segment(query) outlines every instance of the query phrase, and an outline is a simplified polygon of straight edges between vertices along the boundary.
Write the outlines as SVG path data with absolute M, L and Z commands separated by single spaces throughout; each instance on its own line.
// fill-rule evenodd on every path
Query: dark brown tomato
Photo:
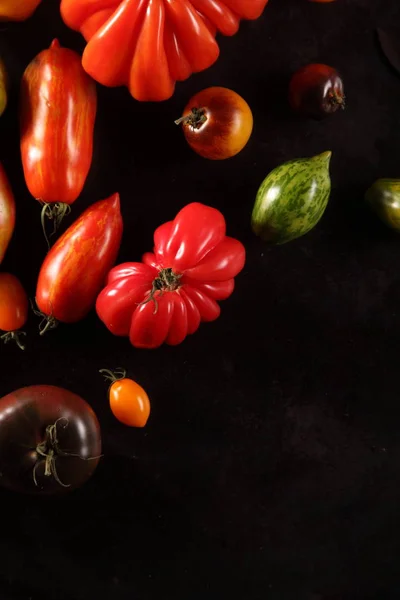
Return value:
M 175 122 L 178 124 L 182 124 L 186 140 L 193 150 L 205 158 L 213 160 L 227 159 L 239 153 L 248 142 L 253 130 L 253 117 L 250 107 L 242 97 L 232 90 L 221 87 L 212 87 L 203 90 L 191 98 L 183 113 L 182 117 Z
M 293 110 L 299 114 L 319 120 L 334 113 L 339 109 L 345 107 L 345 98 L 343 82 L 337 70 L 327 65 L 315 63 L 301 68 L 294 74 L 290 82 L 289 89 L 289 102 Z
M 88 480 L 96 469 L 101 453 L 101 438 L 100 427 L 96 416 L 92 409 L 83 399 L 69 391 L 55 386 L 39 385 L 19 389 L 0 399 L 0 484 L 13 491 L 31 494 L 56 494 L 70 491 L 80 486 Z

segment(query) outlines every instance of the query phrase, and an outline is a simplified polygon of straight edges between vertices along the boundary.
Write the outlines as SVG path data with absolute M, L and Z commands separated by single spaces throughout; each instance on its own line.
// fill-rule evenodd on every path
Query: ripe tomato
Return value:
M 182 117 L 176 121 L 176 124 L 182 124 L 186 140 L 195 152 L 206 158 L 214 160 L 226 159 L 239 153 L 246 145 L 251 135 L 253 128 L 253 116 L 250 108 L 243 98 L 233 91 L 223 87 L 212 87 L 204 90 L 192 97 L 185 109 Z
M 2 0 L 0 3 L 0 21 L 22 21 L 26 19 L 31 16 L 36 9 L 39 4 L 40 4 L 41 0 Z
M 118 193 L 108 199 L 100 201 L 90 206 L 67 230 L 59 239 L 46 256 L 40 271 L 37 285 L 36 302 L 41 315 L 45 317 L 46 325 L 41 333 L 56 326 L 59 321 L 66 323 L 74 323 L 85 317 L 95 303 L 97 295 L 103 284 L 108 272 L 116 260 L 121 241 L 123 226 L 120 210 L 120 201 Z
M 108 277 L 107 285 L 99 295 L 96 304 L 98 316 L 115 336 L 129 336 L 133 346 L 141 348 L 156 348 L 163 344 L 176 345 L 198 329 L 201 321 L 213 321 L 220 316 L 220 308 L 217 302 L 230 297 L 234 288 L 234 278 L 243 268 L 245 261 L 245 249 L 239 241 L 226 235 L 225 217 L 217 210 L 199 203 L 191 203 L 182 209 L 174 220 L 161 225 L 154 233 L 154 253 L 143 254 L 143 263 L 124 263 L 111 270 Z
M 60 47 L 59 41 L 54 40 L 49 48 L 36 56 L 26 69 L 22 78 L 20 111 L 21 147 L 22 160 L 26 184 L 32 196 L 44 204 L 43 210 L 45 215 L 58 221 L 81 193 L 91 165 L 93 150 L 93 136 L 97 105 L 96 85 L 82 68 L 80 56 L 72 50 Z
M 124 370 L 113 372 L 103 369 L 100 372 L 104 374 L 106 379 L 110 381 L 111 385 L 109 391 L 109 399 L 111 411 L 120 422 L 128 426 L 141 428 L 145 426 L 148 420 L 150 413 L 150 402 L 147 394 L 143 388 L 137 383 L 131 379 L 127 378 Z
M 90 478 L 97 466 L 101 452 L 101 436 L 99 423 L 93 410 L 83 399 L 69 391 L 55 386 L 37 385 L 19 389 L 0 399 L 0 484 L 14 491 L 35 494 L 53 494 L 72 490 L 80 486 Z
M 303 115 L 317 119 L 321 119 L 335 112 L 340 108 L 345 109 L 345 99 L 343 83 L 339 73 L 333 68 L 327 65 L 315 63 L 317 64 L 310 64 L 298 70 L 293 76 L 290 82 L 289 89 L 289 101 L 293 110 Z
M 3 260 L 14 230 L 15 226 L 16 212 L 14 196 L 11 187 L 4 169 L 0 162 L 0 265 Z
M 7 332 L 0 337 L 6 343 L 13 339 L 21 349 L 26 349 L 20 340 L 20 336 L 26 334 L 20 330 L 27 323 L 29 305 L 28 298 L 24 289 L 20 282 L 14 275 L 7 273 L 0 273 L 0 330 Z
M 87 42 L 82 59 L 83 68 L 98 82 L 108 86 L 126 85 L 134 98 L 141 101 L 162 101 L 172 96 L 176 81 L 187 79 L 191 74 L 209 68 L 219 57 L 219 48 L 215 38 L 217 31 L 225 35 L 233 35 L 237 32 L 241 19 L 258 19 L 269 0 L 61 0 L 61 15 L 68 26 L 82 33 Z

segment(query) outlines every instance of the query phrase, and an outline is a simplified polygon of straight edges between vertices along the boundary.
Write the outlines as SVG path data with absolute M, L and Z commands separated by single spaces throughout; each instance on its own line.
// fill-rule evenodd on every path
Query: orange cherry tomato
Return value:
M 186 107 L 181 118 L 177 120 L 175 124 L 182 124 L 186 140 L 193 150 L 205 158 L 213 160 L 227 159 L 239 153 L 247 145 L 253 130 L 253 117 L 251 109 L 245 100 L 235 92 L 229 89 L 221 87 L 210 87 L 193 96 Z
M 143 388 L 137 383 L 131 379 L 126 378 L 126 372 L 122 370 L 114 372 L 104 369 L 99 372 L 104 374 L 105 378 L 111 382 L 109 393 L 110 408 L 115 417 L 122 423 L 131 427 L 144 427 L 148 420 L 150 413 L 150 402 L 147 394 Z
M 0 273 L 0 329 L 6 332 L 0 339 L 6 343 L 13 339 L 21 349 L 25 349 L 19 338 L 22 335 L 26 334 L 19 330 L 25 325 L 28 317 L 28 312 L 29 304 L 27 295 L 21 283 L 14 275 L 7 273 Z

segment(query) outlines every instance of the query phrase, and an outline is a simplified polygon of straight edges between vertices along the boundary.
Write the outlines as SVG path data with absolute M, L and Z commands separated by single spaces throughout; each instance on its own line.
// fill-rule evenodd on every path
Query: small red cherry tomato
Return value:
M 327 65 L 315 63 L 301 68 L 292 76 L 289 87 L 289 101 L 293 110 L 298 113 L 318 120 L 336 112 L 340 108 L 345 109 L 345 98 L 343 82 L 337 70 Z
M 5 343 L 14 340 L 21 349 L 25 349 L 19 338 L 26 333 L 19 330 L 27 323 L 29 303 L 27 295 L 21 283 L 14 275 L 7 273 L 0 273 L 0 329 L 6 333 L 0 337 Z
M 105 378 L 111 382 L 109 390 L 109 399 L 111 411 L 120 422 L 131 427 L 144 427 L 148 420 L 150 413 L 150 402 L 147 394 L 143 388 L 137 383 L 131 379 L 127 378 L 124 370 L 114 372 L 104 369 L 99 372 L 104 374 Z
M 186 107 L 181 118 L 177 120 L 175 124 L 182 124 L 186 140 L 193 150 L 205 158 L 213 160 L 227 159 L 239 153 L 248 142 L 253 130 L 253 116 L 250 108 L 246 101 L 234 91 L 221 87 L 210 87 L 193 96 Z

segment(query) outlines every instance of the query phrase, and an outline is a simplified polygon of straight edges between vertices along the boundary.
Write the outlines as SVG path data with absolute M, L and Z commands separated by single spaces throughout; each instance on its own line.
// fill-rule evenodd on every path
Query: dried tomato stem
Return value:
M 65 203 L 56 203 L 52 204 L 46 203 L 43 206 L 41 213 L 41 222 L 43 233 L 47 243 L 49 250 L 50 248 L 50 242 L 49 237 L 51 238 L 56 233 L 62 222 L 65 216 L 71 212 L 71 206 Z M 49 220 L 53 220 L 54 222 L 53 230 L 48 238 L 46 231 L 46 218 Z
M 61 417 L 55 421 L 55 423 L 46 427 L 45 439 L 37 445 L 36 452 L 40 458 L 45 459 L 45 463 L 44 476 L 47 477 L 53 476 L 56 481 L 63 487 L 70 487 L 71 484 L 64 484 L 59 478 L 56 466 L 56 459 L 58 456 L 63 457 L 75 457 L 84 460 L 96 460 L 102 457 L 103 455 L 85 458 L 80 456 L 81 455 L 63 451 L 59 446 L 59 442 L 57 436 L 57 426 L 61 421 L 65 421 L 64 430 L 69 424 L 68 418 Z M 38 468 L 42 461 L 38 459 L 33 470 L 33 479 L 36 486 L 38 486 L 36 474 Z
M 180 286 L 180 281 L 182 277 L 182 274 L 175 274 L 172 268 L 166 268 L 161 270 L 156 278 L 154 279 L 151 291 L 145 300 L 140 303 L 139 302 L 139 306 L 146 304 L 151 301 L 153 301 L 155 305 L 154 315 L 158 312 L 158 302 L 156 297 L 156 293 L 159 292 L 159 296 L 160 298 L 165 291 L 171 292 L 177 290 Z
M 8 332 L 2 335 L 0 338 L 6 344 L 12 340 L 14 341 L 21 350 L 25 350 L 25 345 L 21 342 L 20 337 L 22 336 L 26 336 L 26 332 L 22 331 L 11 331 L 13 332 Z
M 336 106 L 340 106 L 341 110 L 345 109 L 346 103 L 346 99 L 344 95 L 339 95 L 334 89 L 329 95 L 329 101 L 332 105 Z
M 185 124 L 190 125 L 192 128 L 197 129 L 207 121 L 206 110 L 205 108 L 198 108 L 194 107 L 189 114 L 184 116 L 179 119 L 175 120 L 175 125 Z
M 47 315 L 35 308 L 32 299 L 31 301 L 31 306 L 33 311 L 35 315 L 41 317 L 41 321 L 39 325 L 39 332 L 42 337 L 47 331 L 54 329 L 59 326 L 59 321 L 52 315 Z
M 114 371 L 113 371 L 106 369 L 100 369 L 99 372 L 104 375 L 104 377 L 107 381 L 111 381 L 111 383 L 115 383 L 117 381 L 125 378 L 126 376 L 126 372 L 123 368 L 119 368 Z

